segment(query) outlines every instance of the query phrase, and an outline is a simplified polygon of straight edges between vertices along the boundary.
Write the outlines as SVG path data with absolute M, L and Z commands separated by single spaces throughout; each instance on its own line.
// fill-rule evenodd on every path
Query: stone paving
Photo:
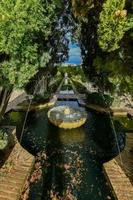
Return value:
M 10 98 L 9 103 L 16 99 L 18 97 L 25 93 L 26 92 L 19 90 L 21 91 L 17 90 L 19 91 L 13 91 Z
M 26 93 L 24 92 L 20 92 L 16 93 L 18 92 L 13 92 L 13 94 L 12 94 L 7 107 L 6 112 L 6 113 L 15 108 L 17 105 L 25 100 L 26 100 L 27 96 L 28 97 Z
M 129 178 L 132 184 L 133 184 L 133 133 L 126 133 L 126 144 L 124 149 L 121 153 L 120 156 L 121 154 L 121 160 L 119 155 L 115 158 L 116 160 L 122 168 L 126 174 Z M 122 159 L 122 164 L 121 162 Z
M 113 190 L 117 200 L 133 200 L 133 186 L 130 181 L 128 177 L 126 175 L 122 169 L 118 164 L 116 160 L 115 161 L 114 159 L 104 164 L 104 171 L 107 178 L 110 183 L 111 186 Z
M 15 147 L 13 149 L 8 159 L 5 164 L 4 164 L 0 170 L 0 200 L 19 200 L 21 193 L 22 193 L 25 182 L 30 174 L 32 170 L 34 164 L 35 158 L 24 149 L 22 148 L 20 144 L 16 141 Z M 130 181 L 128 177 L 125 174 L 121 167 L 120 167 L 115 159 L 112 160 L 104 164 L 104 171 L 107 178 L 111 186 L 115 196 L 117 200 L 133 200 L 133 186 Z M 15 135 L 15 128 L 13 134 Z
M 21 147 L 19 143 L 17 141 L 11 154 L 6 162 L 0 170 L 0 200 L 18 200 L 23 190 L 24 184 L 31 172 L 32 168 L 34 164 L 34 157 Z M 118 164 L 116 160 L 113 159 L 113 160 L 109 162 L 104 164 L 104 171 L 113 190 L 117 200 L 133 200 L 133 186 L 130 181 L 128 177 L 127 177 L 122 169 Z M 25 99 L 25 97 L 26 96 L 23 93 L 19 98 L 21 102 L 22 100 L 23 94 Z M 9 108 L 13 106 L 9 105 Z M 12 105 L 12 100 L 11 103 Z
M 23 190 L 24 184 L 31 172 L 34 164 L 34 157 L 21 147 L 19 143 L 17 141 L 9 157 L 5 163 L 0 170 L 0 200 L 19 200 L 21 193 Z

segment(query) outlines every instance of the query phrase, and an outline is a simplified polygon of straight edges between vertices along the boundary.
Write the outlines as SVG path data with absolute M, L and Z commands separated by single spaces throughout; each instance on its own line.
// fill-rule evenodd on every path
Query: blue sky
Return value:
M 77 65 L 82 63 L 81 54 L 81 52 L 78 44 L 74 43 L 73 45 L 70 41 L 69 46 L 69 60 L 64 63 L 71 64 L 77 64 Z

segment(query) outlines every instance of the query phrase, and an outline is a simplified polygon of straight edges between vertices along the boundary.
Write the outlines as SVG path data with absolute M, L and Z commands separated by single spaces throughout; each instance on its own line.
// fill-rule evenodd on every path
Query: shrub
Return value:
M 95 92 L 93 93 L 87 94 L 87 103 L 94 104 L 105 107 L 108 107 L 112 105 L 113 101 L 113 97 L 112 97 L 108 95 L 104 95 L 104 97 L 100 94 Z
M 5 149 L 8 143 L 8 137 L 7 133 L 2 130 L 0 130 L 0 150 L 1 150 Z
M 44 102 L 50 98 L 51 94 L 48 92 L 43 93 L 45 94 L 38 94 L 35 96 L 34 97 L 34 101 L 38 103 L 40 103 Z

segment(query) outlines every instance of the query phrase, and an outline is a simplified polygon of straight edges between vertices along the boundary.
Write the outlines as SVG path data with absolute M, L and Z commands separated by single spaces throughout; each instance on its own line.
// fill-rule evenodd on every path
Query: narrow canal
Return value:
M 30 189 L 29 200 L 56 200 L 60 199 L 67 200 L 110 200 L 114 200 L 111 189 L 104 175 L 102 166 L 104 161 L 106 161 L 118 154 L 118 151 L 114 135 L 108 115 L 91 112 L 79 107 L 77 101 L 58 101 L 56 105 L 68 105 L 72 107 L 80 109 L 85 112 L 87 112 L 87 122 L 81 127 L 76 129 L 66 130 L 53 126 L 48 120 L 47 113 L 49 109 L 36 110 L 29 112 L 24 132 L 21 143 L 23 147 L 35 156 L 39 153 L 44 156 L 40 161 L 43 168 L 40 180 L 32 184 Z M 17 122 L 17 137 L 20 138 L 20 134 L 22 130 L 22 125 L 24 120 L 25 114 L 24 112 L 13 112 L 9 114 L 10 122 Z M 124 134 L 118 129 L 118 140 L 122 150 L 124 147 Z

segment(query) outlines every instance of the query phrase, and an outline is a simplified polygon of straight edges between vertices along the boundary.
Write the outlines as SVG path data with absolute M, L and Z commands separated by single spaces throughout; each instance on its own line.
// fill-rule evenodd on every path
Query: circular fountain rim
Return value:
M 62 106 L 58 106 L 51 108 L 48 112 L 48 118 L 50 122 L 54 125 L 60 127 L 58 128 L 69 129 L 77 128 L 83 125 L 86 121 L 87 117 L 87 113 L 84 111 L 83 113 L 81 110 L 74 108 L 73 108 L 69 106 L 64 105 Z M 52 111 L 53 113 L 57 111 L 58 116 L 57 114 L 58 117 L 54 119 L 51 116 Z

